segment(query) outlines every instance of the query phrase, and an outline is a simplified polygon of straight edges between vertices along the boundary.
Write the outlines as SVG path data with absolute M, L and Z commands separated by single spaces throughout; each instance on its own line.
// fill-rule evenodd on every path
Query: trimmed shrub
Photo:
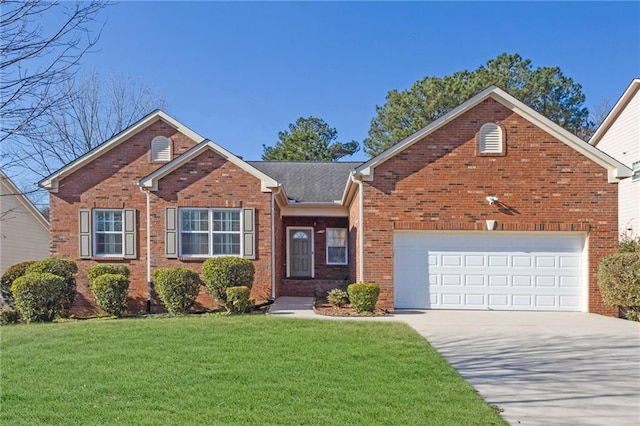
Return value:
M 600 262 L 598 273 L 598 284 L 601 293 L 606 304 L 622 308 L 627 319 L 633 319 L 637 320 L 640 316 L 640 253 L 632 252 L 626 253 L 618 253 L 607 256 Z
M 5 325 L 16 324 L 20 322 L 20 316 L 18 311 L 14 309 L 10 308 L 4 308 L 0 310 L 0 325 Z
M 205 285 L 208 293 L 212 295 L 221 305 L 226 306 L 227 298 L 227 288 L 232 287 L 245 286 L 251 289 L 254 280 L 255 270 L 253 263 L 247 259 L 230 256 L 222 256 L 208 259 L 204 262 L 202 268 Z
M 199 292 L 199 288 L 202 283 L 199 276 L 195 271 L 185 268 L 174 267 L 158 269 L 154 271 L 154 286 L 163 304 L 169 313 L 174 314 L 178 313 L 183 315 L 187 313 L 195 301 Z
M 625 233 L 621 235 L 619 246 L 619 252 L 624 253 L 640 253 L 640 238 L 632 238 L 631 235 Z
M 128 277 L 122 274 L 105 273 L 95 277 L 90 281 L 89 286 L 99 307 L 111 316 L 119 316 L 127 307 L 127 296 L 129 285 Z
M 380 290 L 379 285 L 372 283 L 355 283 L 348 286 L 347 292 L 353 308 L 356 313 L 373 313 L 376 305 Z
M 27 268 L 36 261 L 26 261 L 13 265 L 7 269 L 0 279 L 0 292 L 5 303 L 11 307 L 15 307 L 14 302 L 13 296 L 11 292 L 11 286 L 14 280 L 21 276 L 25 275 Z
M 14 296 L 15 304 L 25 322 L 44 321 L 52 321 L 62 308 L 63 302 L 67 294 L 67 286 L 65 280 L 60 276 L 45 272 L 43 273 L 31 272 L 15 280 L 12 285 L 11 290 Z
M 87 278 L 91 284 L 91 281 L 99 276 L 106 274 L 116 274 L 123 275 L 128 278 L 130 275 L 130 271 L 126 265 L 106 264 L 97 264 L 87 269 Z
M 227 302 L 226 306 L 228 311 L 232 313 L 246 313 L 250 311 L 253 306 L 254 302 L 250 297 L 250 288 L 246 286 L 236 286 L 234 287 L 228 287 L 226 290 L 226 294 Z
M 34 263 L 27 268 L 26 273 L 50 273 L 62 277 L 65 282 L 64 296 L 61 302 L 61 307 L 57 314 L 63 317 L 68 317 L 76 295 L 76 284 L 75 275 L 77 272 L 77 266 L 72 260 L 57 258 L 47 258 Z
M 344 306 L 349 303 L 349 297 L 347 292 L 341 289 L 335 288 L 328 292 L 327 301 L 335 308 L 340 308 Z

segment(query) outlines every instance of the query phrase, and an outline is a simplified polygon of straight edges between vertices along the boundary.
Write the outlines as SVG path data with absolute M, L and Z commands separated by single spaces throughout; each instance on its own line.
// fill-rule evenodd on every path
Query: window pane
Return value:
M 213 234 L 213 255 L 240 255 L 240 234 Z
M 208 248 L 209 242 L 208 233 L 181 233 L 182 249 L 181 253 L 184 255 L 206 255 L 210 253 Z
M 347 237 L 346 229 L 327 229 L 327 246 L 346 246 L 346 235 Z
M 101 255 L 122 255 L 123 251 L 122 246 L 122 234 L 96 234 L 96 254 Z
M 346 248 L 344 247 L 328 247 L 328 262 L 331 263 L 346 263 Z
M 96 211 L 96 232 L 122 232 L 122 211 Z
M 209 228 L 208 223 L 208 211 L 204 210 L 181 210 L 181 223 L 183 231 L 208 231 Z
M 224 210 L 214 210 L 213 215 L 213 232 L 240 232 L 240 211 Z

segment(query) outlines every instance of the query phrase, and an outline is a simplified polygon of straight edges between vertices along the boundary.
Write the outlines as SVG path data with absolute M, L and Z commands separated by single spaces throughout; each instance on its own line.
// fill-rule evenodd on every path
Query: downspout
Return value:
M 271 299 L 274 300 L 275 298 L 275 271 L 276 267 L 275 262 L 275 198 L 281 191 L 282 187 L 278 184 L 277 191 L 271 193 Z
M 364 279 L 364 205 L 363 184 L 361 180 L 361 175 L 359 180 L 355 178 L 355 173 L 350 174 L 351 181 L 357 184 L 359 188 L 359 227 L 358 234 L 359 246 L 358 255 L 360 260 L 359 264 L 357 281 L 361 283 Z
M 141 186 L 140 188 L 141 192 L 145 193 L 146 197 L 146 263 L 147 285 L 147 291 L 146 312 L 150 314 L 151 308 L 152 290 L 151 267 L 151 254 L 150 233 L 151 229 L 150 218 L 150 194 L 149 190 Z

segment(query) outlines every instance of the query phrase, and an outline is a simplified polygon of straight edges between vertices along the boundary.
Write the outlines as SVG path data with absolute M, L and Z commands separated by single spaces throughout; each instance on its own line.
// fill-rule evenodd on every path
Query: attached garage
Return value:
M 469 309 L 586 311 L 587 285 L 584 270 L 585 266 L 585 233 L 555 233 L 539 232 L 535 233 L 441 232 L 396 231 L 394 235 L 394 308 L 435 309 Z

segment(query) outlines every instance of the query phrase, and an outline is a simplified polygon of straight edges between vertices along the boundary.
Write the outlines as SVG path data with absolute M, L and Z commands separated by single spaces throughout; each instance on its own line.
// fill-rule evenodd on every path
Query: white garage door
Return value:
M 547 310 L 576 311 L 582 310 L 583 298 L 581 269 L 584 236 L 574 234 L 540 234 L 455 233 L 395 232 L 394 237 L 394 307 L 399 308 L 444 309 Z

